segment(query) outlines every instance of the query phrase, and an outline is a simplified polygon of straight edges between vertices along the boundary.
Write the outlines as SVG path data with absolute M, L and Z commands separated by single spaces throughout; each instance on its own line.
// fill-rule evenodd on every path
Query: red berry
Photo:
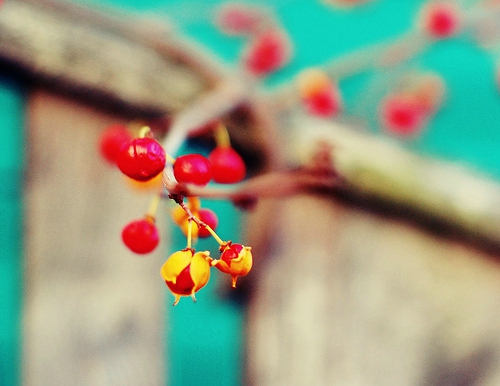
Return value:
M 200 209 L 198 213 L 199 219 L 210 227 L 211 229 L 216 230 L 218 223 L 218 218 L 215 212 L 209 209 L 203 208 L 201 209 Z M 211 236 L 210 232 L 204 227 L 200 227 L 198 231 L 198 236 L 201 238 L 205 238 Z
M 209 159 L 211 163 L 214 182 L 228 184 L 239 182 L 245 178 L 246 172 L 246 165 L 241 157 L 233 148 L 224 146 L 217 146 L 209 155 Z
M 190 183 L 202 186 L 207 184 L 212 178 L 212 170 L 210 162 L 207 158 L 200 154 L 188 154 L 177 157 L 173 167 L 174 176 L 178 182 Z
M 126 246 L 132 251 L 138 254 L 146 254 L 152 252 L 157 246 L 159 242 L 159 235 L 157 227 L 152 220 L 147 218 L 145 219 L 135 220 L 125 226 L 122 231 L 122 239 Z
M 249 34 L 256 30 L 261 23 L 263 18 L 262 13 L 244 5 L 232 3 L 225 5 L 220 9 L 217 15 L 216 23 L 223 32 L 233 35 L 242 35 Z
M 425 109 L 419 102 L 419 100 L 411 95 L 401 94 L 387 96 L 382 102 L 381 111 L 380 111 L 382 123 L 387 129 L 397 134 L 407 135 L 412 134 L 421 128 L 425 123 L 427 116 Z
M 299 73 L 296 79 L 296 82 L 299 95 L 303 100 L 315 94 L 320 91 L 332 86 L 332 82 L 329 76 L 323 71 L 319 69 L 315 68 L 307 68 Z
M 220 257 L 220 259 L 227 263 L 229 265 L 231 264 L 231 260 L 236 259 L 238 258 L 241 251 L 242 251 L 244 247 L 242 244 L 230 243 L 232 244 L 226 246 L 223 251 Z
M 336 89 L 332 87 L 328 87 L 318 91 L 303 99 L 309 113 L 313 115 L 324 117 L 330 117 L 336 115 L 341 111 L 342 107 L 342 102 L 339 94 Z
M 118 154 L 122 147 L 124 146 L 132 140 L 132 136 L 128 130 L 126 126 L 119 124 L 114 124 L 107 127 L 101 134 L 99 140 L 99 149 L 100 153 L 105 160 L 111 164 L 115 164 L 117 159 Z
M 165 152 L 161 145 L 155 140 L 151 138 L 145 137 L 143 138 L 137 138 L 133 140 L 126 146 L 121 149 L 117 158 L 117 165 L 122 172 L 129 177 L 139 181 L 146 181 L 151 179 L 158 175 L 165 168 L 166 158 Z
M 420 19 L 423 29 L 431 36 L 437 38 L 446 38 L 455 35 L 459 30 L 461 26 L 461 18 L 460 11 L 456 5 L 450 2 L 442 1 L 444 2 L 428 3 L 422 10 Z
M 266 75 L 283 67 L 289 59 L 290 53 L 289 45 L 285 36 L 282 32 L 272 29 L 266 31 L 257 35 L 251 43 L 246 53 L 244 60 L 245 66 L 249 72 L 255 75 L 260 76 Z

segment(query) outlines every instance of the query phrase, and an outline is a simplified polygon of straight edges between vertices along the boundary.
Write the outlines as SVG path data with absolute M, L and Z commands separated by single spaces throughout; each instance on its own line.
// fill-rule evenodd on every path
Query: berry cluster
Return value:
M 303 71 L 297 76 L 297 84 L 298 92 L 304 106 L 310 114 L 322 117 L 333 117 L 339 114 L 342 109 L 342 100 L 339 88 L 330 78 L 326 73 L 318 69 L 311 68 Z
M 242 52 L 241 61 L 244 69 L 249 73 L 259 77 L 263 77 L 282 68 L 289 62 L 291 54 L 291 45 L 287 35 L 266 12 L 239 4 L 230 3 L 224 6 L 220 9 L 217 15 L 216 22 L 217 27 L 223 32 L 230 35 L 241 35 L 248 39 L 245 47 Z
M 172 211 L 173 222 L 181 229 L 187 239 L 186 248 L 171 255 L 161 269 L 161 275 L 175 297 L 174 305 L 178 303 L 181 296 L 192 296 L 207 283 L 210 276 L 210 266 L 231 276 L 233 288 L 239 276 L 245 275 L 250 271 L 252 264 L 251 247 L 222 240 L 215 231 L 220 221 L 214 211 L 202 207 L 199 197 L 166 192 L 162 186 L 160 190 L 155 194 L 145 215 L 126 224 L 122 231 L 122 240 L 126 247 L 136 254 L 143 255 L 154 251 L 160 242 L 160 233 L 155 223 L 158 206 L 164 197 L 173 200 L 177 205 Z M 99 140 L 99 149 L 104 160 L 115 165 L 128 179 L 136 184 L 151 184 L 157 188 L 167 166 L 172 168 L 173 174 L 178 185 L 187 184 L 203 186 L 211 182 L 222 184 L 232 184 L 242 181 L 246 175 L 246 166 L 240 155 L 232 148 L 226 128 L 221 124 L 207 126 L 215 133 L 216 146 L 207 157 L 200 154 L 187 154 L 174 158 L 166 154 L 162 146 L 154 137 L 149 127 L 145 126 L 139 131 L 137 136 L 133 136 L 127 127 L 122 125 L 112 125 L 104 130 Z M 213 259 L 208 252 L 196 252 L 193 246 L 197 238 L 212 237 L 219 243 L 220 259 Z
M 432 117 L 439 108 L 442 102 L 445 90 L 444 83 L 440 77 L 434 74 L 420 74 L 420 75 L 408 77 L 397 89 L 387 95 L 381 102 L 379 108 L 379 118 L 382 126 L 392 133 L 398 135 L 407 136 L 416 134 L 425 126 L 427 121 Z
M 460 9 L 455 2 L 448 1 L 427 2 L 420 12 L 418 20 L 421 29 L 429 36 L 436 39 L 440 39 L 452 37 L 458 33 L 462 27 L 463 19 Z
M 220 30 L 226 34 L 247 37 L 247 44 L 240 59 L 244 70 L 259 77 L 265 76 L 281 68 L 289 62 L 291 53 L 289 40 L 285 33 L 265 10 L 234 3 L 228 3 L 220 8 L 216 18 L 216 24 Z M 380 101 L 378 108 L 380 125 L 390 133 L 402 136 L 408 136 L 418 134 L 439 108 L 442 102 L 444 86 L 440 77 L 427 75 L 416 78 L 411 87 L 394 89 Z M 326 72 L 318 68 L 309 68 L 299 73 L 295 80 L 296 94 L 303 107 L 309 114 L 324 118 L 334 118 L 343 113 L 344 103 L 338 82 L 343 79 L 334 79 Z M 449 0 L 427 1 L 421 8 L 416 17 L 416 26 L 421 35 L 429 42 L 455 36 L 464 28 L 466 19 L 460 6 Z M 398 63 L 412 56 L 412 47 L 395 46 L 393 52 L 388 53 L 390 63 Z M 351 7 L 366 4 L 369 0 L 323 0 L 329 5 Z M 230 159 L 232 155 L 230 150 L 224 150 L 225 155 L 219 154 L 220 159 Z M 204 167 L 203 162 L 192 156 L 190 162 L 195 162 L 200 168 Z M 231 183 L 220 177 L 214 172 L 214 180 L 223 183 Z M 364 64 L 354 63 L 353 68 L 358 68 L 362 71 L 368 67 Z M 184 181 L 183 171 L 176 171 L 176 178 Z M 202 178 L 203 173 L 193 183 L 205 184 Z M 356 69 L 351 73 L 347 72 L 344 76 L 356 74 Z M 234 161 L 229 161 L 224 165 L 235 165 Z M 364 59 L 355 56 L 355 61 Z M 210 159 L 212 166 L 217 163 Z M 380 59 L 381 64 L 388 59 Z M 224 152 L 220 150 L 214 153 Z

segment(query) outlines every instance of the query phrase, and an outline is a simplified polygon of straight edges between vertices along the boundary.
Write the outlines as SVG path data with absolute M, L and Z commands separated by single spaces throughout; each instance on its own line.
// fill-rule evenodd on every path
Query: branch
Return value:
M 205 54 L 201 54 L 199 49 L 190 46 L 184 41 L 177 40 L 168 28 L 129 17 L 113 16 L 69 3 L 50 1 L 10 0 L 2 4 L 0 15 L 0 62 L 16 69 L 60 91 L 65 91 L 89 99 L 95 104 L 109 106 L 134 113 L 150 115 L 164 115 L 177 112 L 215 84 L 225 73 L 225 69 Z
M 500 185 L 487 177 L 456 162 L 447 162 L 425 158 L 405 150 L 392 140 L 360 133 L 332 122 L 316 120 L 309 117 L 296 116 L 290 130 L 288 151 L 290 162 L 300 165 L 310 162 L 311 156 L 317 152 L 318 145 L 332 147 L 331 164 L 342 178 L 340 186 L 342 192 L 355 201 L 374 204 L 380 212 L 394 213 L 399 217 L 429 225 L 434 232 L 459 235 L 464 239 L 500 250 Z

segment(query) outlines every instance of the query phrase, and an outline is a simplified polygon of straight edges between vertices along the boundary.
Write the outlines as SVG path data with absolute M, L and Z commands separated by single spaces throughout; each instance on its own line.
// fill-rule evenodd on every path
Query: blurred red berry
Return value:
M 200 154 L 188 154 L 177 157 L 173 167 L 173 172 L 175 177 L 178 182 L 189 183 L 202 186 L 207 184 L 212 178 L 212 170 L 210 161 L 204 156 Z
M 239 182 L 245 178 L 246 172 L 246 165 L 241 157 L 232 147 L 218 146 L 209 154 L 209 160 L 211 161 L 213 178 L 216 183 L 229 184 Z
M 205 208 L 201 208 L 198 213 L 199 219 L 206 224 L 213 230 L 215 231 L 218 225 L 218 218 L 215 212 L 209 209 Z M 210 232 L 204 227 L 200 227 L 198 231 L 198 235 L 200 238 L 204 238 L 209 237 L 211 236 Z
M 133 252 L 139 254 L 146 254 L 151 252 L 156 248 L 159 243 L 159 235 L 158 230 L 153 220 L 147 218 L 145 219 L 135 220 L 127 224 L 122 231 L 122 239 L 125 245 Z
M 328 75 L 324 71 L 317 68 L 307 68 L 299 73 L 296 78 L 297 89 L 300 97 L 303 99 L 305 99 L 315 94 L 320 91 L 325 89 L 331 87 L 332 81 Z
M 411 135 L 423 127 L 426 121 L 427 116 L 425 108 L 419 103 L 419 100 L 411 95 L 401 94 L 395 94 L 387 97 L 382 101 L 380 116 L 383 126 L 393 133 L 403 135 Z
M 454 35 L 461 29 L 461 14 L 459 8 L 453 3 L 446 1 L 434 2 L 426 4 L 422 10 L 420 16 L 420 22 L 422 27 L 426 33 L 435 38 L 446 38 Z
M 111 164 L 115 164 L 117 159 L 118 154 L 122 147 L 124 146 L 132 140 L 132 136 L 126 126 L 119 124 L 114 124 L 107 127 L 101 134 L 99 138 L 99 149 L 100 153 L 105 160 Z
M 138 181 L 146 181 L 153 178 L 163 171 L 166 161 L 166 155 L 164 150 L 160 144 L 155 140 L 148 137 L 138 138 L 132 140 L 124 147 L 120 151 L 117 158 L 117 165 L 122 172 L 129 177 Z
M 224 33 L 232 35 L 242 35 L 249 34 L 257 30 L 264 16 L 261 12 L 242 4 L 232 3 L 222 5 L 216 17 L 216 24 Z
M 318 91 L 315 93 L 310 95 L 306 98 L 302 99 L 309 113 L 313 115 L 324 117 L 331 117 L 337 115 L 342 109 L 342 103 L 340 95 L 336 89 L 332 87 L 328 87 Z
M 257 34 L 251 42 L 244 58 L 244 64 L 247 70 L 254 75 L 261 76 L 266 75 L 281 68 L 289 61 L 290 55 L 290 50 L 289 43 L 286 37 L 282 32 L 275 29 L 269 29 L 261 33 Z

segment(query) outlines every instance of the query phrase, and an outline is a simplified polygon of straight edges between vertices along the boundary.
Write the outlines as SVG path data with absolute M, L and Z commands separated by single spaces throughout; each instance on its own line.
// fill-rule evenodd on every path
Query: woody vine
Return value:
M 215 111 L 202 118 L 195 118 L 192 122 L 203 121 L 202 125 L 182 122 L 190 111 L 174 119 L 171 129 L 161 144 L 147 124 L 135 130 L 132 124 L 128 126 L 112 125 L 104 130 L 100 140 L 101 154 L 137 185 L 152 185 L 158 189 L 144 217 L 130 222 L 122 230 L 123 243 L 134 253 L 145 254 L 152 252 L 159 244 L 159 232 L 155 222 L 158 205 L 163 200 L 171 200 L 177 204 L 172 213 L 172 221 L 180 227 L 186 238 L 186 247 L 170 255 L 160 270 L 161 276 L 174 296 L 174 306 L 184 296 L 195 298 L 195 294 L 207 284 L 212 266 L 231 277 L 231 287 L 236 287 L 238 277 L 246 275 L 251 271 L 253 260 L 251 247 L 221 238 L 217 233 L 218 218 L 216 213 L 201 206 L 200 197 L 223 197 L 247 208 L 261 196 L 293 194 L 307 186 L 335 187 L 342 182 L 331 162 L 332 154 L 326 154 L 327 162 L 318 166 L 285 171 L 272 176 L 259 176 L 246 181 L 246 166 L 240 155 L 232 148 L 230 136 L 221 115 Z M 417 16 L 414 33 L 381 50 L 369 50 L 349 56 L 345 61 L 352 67 L 342 73 L 342 62 L 335 62 L 328 65 L 304 70 L 296 76 L 293 86 L 277 92 L 275 96 L 278 104 L 297 104 L 307 113 L 324 119 L 333 120 L 341 116 L 344 110 L 344 103 L 338 81 L 377 65 L 393 66 L 409 59 L 434 42 L 459 36 L 466 30 L 473 32 L 479 45 L 487 50 L 494 42 L 498 26 L 494 25 L 488 29 L 480 28 L 491 15 L 500 15 L 500 1 L 484 0 L 469 8 L 464 1 L 428 1 Z M 257 84 L 268 75 L 284 67 L 292 56 L 292 46 L 288 36 L 278 23 L 261 10 L 238 4 L 226 4 L 217 14 L 216 24 L 224 34 L 245 36 L 247 44 L 242 51 L 240 66 L 245 76 Z M 388 135 L 406 138 L 417 136 L 439 110 L 445 99 L 446 86 L 439 74 L 426 72 L 406 75 L 380 102 L 378 109 L 378 122 Z M 200 132 L 213 134 L 216 145 L 207 158 L 200 154 L 176 154 L 180 144 L 190 135 Z M 215 258 L 207 251 L 196 251 L 195 246 L 197 238 L 212 237 L 219 246 L 220 256 Z M 363 5 L 367 1 L 326 1 L 334 6 L 354 7 Z M 232 185 L 229 189 L 213 188 L 218 185 Z

